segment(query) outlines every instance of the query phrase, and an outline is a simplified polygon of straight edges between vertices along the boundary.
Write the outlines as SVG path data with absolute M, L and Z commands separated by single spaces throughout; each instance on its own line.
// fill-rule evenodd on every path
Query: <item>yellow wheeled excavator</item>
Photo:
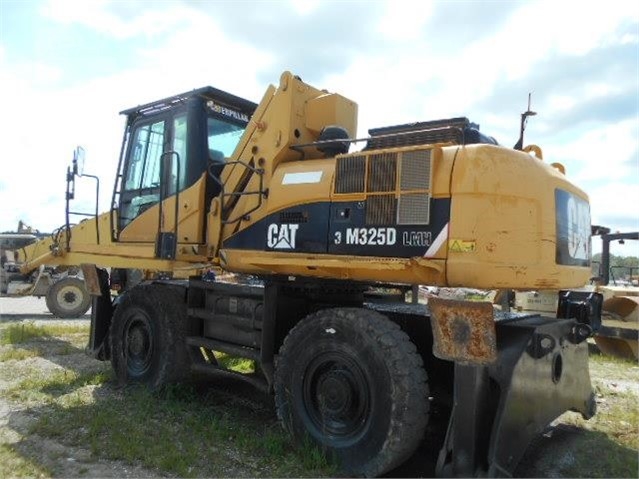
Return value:
M 522 136 L 515 148 L 503 147 L 464 117 L 371 129 L 366 139 L 357 139 L 357 104 L 341 95 L 314 88 L 286 71 L 277 86 L 270 86 L 258 105 L 210 86 L 123 111 L 127 118 L 111 209 L 23 252 L 25 269 L 55 260 L 57 264 L 81 264 L 93 301 L 89 354 L 111 362 L 119 381 L 160 388 L 170 382 L 187 380 L 192 373 L 236 376 L 274 394 L 279 419 L 296 438 L 309 438 L 337 461 L 346 474 L 380 476 L 405 462 L 423 440 L 432 404 L 447 412 L 448 428 L 440 448 L 437 471 L 442 476 L 511 475 L 532 438 L 557 416 L 570 409 L 590 418 L 596 410 L 588 372 L 587 340 L 600 323 L 601 295 L 568 291 L 587 283 L 590 273 L 590 220 L 588 196 L 566 178 L 563 167 L 544 162 L 539 146 L 523 147 L 523 127 L 529 111 L 522 115 Z M 428 305 L 369 301 L 365 291 L 371 286 L 400 284 L 456 287 L 561 290 L 556 316 L 494 312 L 490 303 L 430 299 Z M 175 272 L 214 267 L 248 276 L 232 285 L 209 274 L 195 274 L 187 280 L 145 280 L 111 300 L 106 267 Z M 216 351 L 254 360 L 256 373 L 239 375 L 217 362 Z

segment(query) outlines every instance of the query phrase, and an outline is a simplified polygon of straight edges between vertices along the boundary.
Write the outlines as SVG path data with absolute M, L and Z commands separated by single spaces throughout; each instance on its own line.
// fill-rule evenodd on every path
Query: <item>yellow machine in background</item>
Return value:
M 639 240 L 639 232 L 613 233 L 607 228 L 601 228 L 602 251 L 597 290 L 604 295 L 602 326 L 594 337 L 596 343 L 602 353 L 629 359 L 639 360 L 639 286 L 633 282 L 632 269 L 629 276 L 630 283 L 623 286 L 609 283 L 614 269 L 610 263 L 610 243 L 614 241 Z
M 89 352 L 100 359 L 110 359 L 120 382 L 142 382 L 156 389 L 196 372 L 237 377 L 274 394 L 278 416 L 293 436 L 311 439 L 336 459 L 347 474 L 378 476 L 403 463 L 424 439 L 431 400 L 449 415 L 448 431 L 441 447 L 437 470 L 443 476 L 504 475 L 513 471 L 532 437 L 566 409 L 591 417 L 595 406 L 588 373 L 586 340 L 598 323 L 602 298 L 595 294 L 564 292 L 556 318 L 493 312 L 491 304 L 432 299 L 428 306 L 369 302 L 365 293 L 371 285 L 406 284 L 477 288 L 566 289 L 583 285 L 590 275 L 590 215 L 587 195 L 567 180 L 562 166 L 544 163 L 537 145 L 522 149 L 525 112 L 517 148 L 503 147 L 464 117 L 373 129 L 367 139 L 356 139 L 357 105 L 343 96 L 314 88 L 286 71 L 277 86 L 268 88 L 259 106 L 210 86 L 123 111 L 127 120 L 111 210 L 62 230 L 57 237 L 24 250 L 23 268 L 30 271 L 42 264 L 81 264 L 94 298 Z M 187 280 L 156 280 L 139 283 L 112 301 L 105 267 L 196 273 Z M 255 360 L 257 373 L 242 376 L 225 368 L 215 359 L 218 352 Z M 251 275 L 249 280 L 232 285 L 200 272 L 210 268 Z M 70 186 L 79 172 L 69 170 Z
M 0 233 L 0 297 L 14 297 L 31 296 L 44 297 L 47 307 L 51 313 L 60 318 L 77 318 L 85 314 L 91 306 L 91 298 L 77 267 L 59 267 L 48 262 L 28 271 L 19 271 L 22 265 L 17 258 L 17 251 L 21 250 L 40 241 L 44 243 L 49 235 L 40 232 L 19 221 L 16 231 Z
M 603 354 L 639 361 L 639 287 L 619 287 L 609 286 L 597 289 L 604 295 L 602 326 L 594 337 L 595 343 Z

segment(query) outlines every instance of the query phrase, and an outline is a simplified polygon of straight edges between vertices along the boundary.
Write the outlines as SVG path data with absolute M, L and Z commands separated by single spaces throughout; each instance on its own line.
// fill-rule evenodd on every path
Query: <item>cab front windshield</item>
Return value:
M 219 162 L 223 162 L 231 156 L 241 137 L 244 132 L 246 125 L 240 125 L 222 120 L 215 117 L 209 117 L 207 121 L 208 135 L 208 146 L 212 161 Z

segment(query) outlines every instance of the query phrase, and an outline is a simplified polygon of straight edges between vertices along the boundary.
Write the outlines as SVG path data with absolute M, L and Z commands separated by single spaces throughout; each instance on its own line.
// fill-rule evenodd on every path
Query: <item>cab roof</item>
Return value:
M 129 120 L 142 116 L 154 115 L 158 113 L 175 107 L 194 97 L 200 97 L 206 100 L 213 100 L 225 106 L 232 107 L 250 115 L 254 112 L 257 107 L 255 103 L 210 86 L 206 86 L 201 88 L 196 89 L 159 100 L 127 109 L 119 113 L 129 116 Z

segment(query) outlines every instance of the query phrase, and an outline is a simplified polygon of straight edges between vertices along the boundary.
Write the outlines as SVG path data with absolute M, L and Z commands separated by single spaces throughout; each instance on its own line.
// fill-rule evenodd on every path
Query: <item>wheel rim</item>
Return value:
M 324 437 L 330 436 L 334 439 L 345 441 L 355 439 L 365 432 L 369 420 L 371 408 L 371 396 L 369 384 L 366 376 L 355 360 L 350 356 L 340 352 L 330 352 L 317 357 L 309 364 L 304 375 L 303 386 L 304 403 L 309 417 L 316 430 Z
M 147 372 L 151 366 L 154 345 L 152 329 L 148 316 L 141 311 L 135 311 L 129 316 L 124 332 L 124 353 L 128 372 L 132 376 L 140 376 Z
M 71 285 L 65 285 L 59 289 L 56 295 L 56 301 L 60 307 L 67 311 L 73 310 L 78 307 L 82 304 L 83 296 L 82 292 L 77 286 Z

